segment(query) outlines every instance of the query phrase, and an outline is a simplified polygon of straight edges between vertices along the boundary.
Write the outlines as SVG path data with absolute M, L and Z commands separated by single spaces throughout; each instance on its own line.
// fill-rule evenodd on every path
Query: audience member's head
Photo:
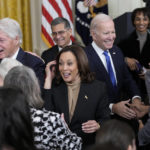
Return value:
M 12 68 L 8 73 L 5 78 L 4 82 L 4 86 L 9 87 L 13 87 L 21 89 L 26 97 L 27 97 L 28 104 L 32 107 L 37 108 L 41 108 L 43 105 L 43 100 L 41 99 L 41 95 L 40 88 L 38 82 L 38 80 L 33 70 L 25 66 L 19 66 Z
M 4 18 L 0 20 L 0 40 L 1 38 L 0 43 L 0 59 L 7 58 L 5 57 L 10 57 L 17 51 L 20 46 L 22 42 L 22 34 L 20 26 L 18 22 L 12 19 L 8 18 Z
M 142 32 L 146 32 L 147 30 L 148 27 L 149 29 L 150 21 L 150 13 L 148 9 L 144 7 L 142 8 L 137 8 L 132 12 L 132 16 L 131 17 L 133 26 L 135 27 L 137 31 Z M 144 22 L 144 25 L 141 26 L 141 24 L 143 24 Z
M 109 143 L 105 144 L 96 144 L 93 146 L 87 149 L 88 150 L 122 150 L 122 149 L 118 147 L 113 144 Z
M 53 39 L 58 46 L 63 48 L 64 47 L 68 45 L 69 45 L 69 44 L 71 41 L 72 30 L 69 22 L 67 19 L 60 17 L 55 18 L 51 23 L 51 25 L 52 35 Z
M 0 149 L 3 150 L 34 150 L 33 131 L 33 129 L 30 116 L 30 112 L 29 107 L 26 101 L 26 98 L 21 91 L 17 89 L 7 88 L 0 88 L 0 121 L 1 119 L 0 128 Z
M 90 33 L 94 42 L 95 42 L 97 46 L 101 48 L 103 50 L 107 50 L 111 48 L 112 48 L 115 38 L 116 38 L 115 29 L 114 23 L 111 17 L 105 14 L 101 13 L 97 14 L 92 20 L 90 26 Z
M 10 69 L 16 66 L 22 66 L 22 64 L 18 61 L 15 59 L 7 58 L 5 58 L 1 61 L 0 66 L 0 86 L 4 85 L 3 84 L 3 81 L 6 75 Z
M 87 57 L 84 51 L 80 46 L 74 45 L 69 45 L 71 46 L 67 46 L 61 50 L 56 59 L 56 77 L 58 80 L 62 79 L 66 82 L 73 82 L 73 80 L 77 79 L 77 76 L 79 76 L 81 80 L 81 81 L 85 82 L 89 82 L 93 80 L 94 78 L 93 74 L 90 71 Z M 70 77 L 68 81 L 68 77 L 66 81 L 64 71 L 65 73 L 65 67 L 70 67 L 70 68 L 72 71 L 72 73 L 69 73 Z
M 105 122 L 101 127 L 97 135 L 96 142 L 96 143 L 101 145 L 111 144 L 118 148 L 118 149 L 125 150 L 136 150 L 135 141 L 135 137 L 134 132 L 131 128 L 127 123 L 116 120 L 110 120 L 106 122 Z

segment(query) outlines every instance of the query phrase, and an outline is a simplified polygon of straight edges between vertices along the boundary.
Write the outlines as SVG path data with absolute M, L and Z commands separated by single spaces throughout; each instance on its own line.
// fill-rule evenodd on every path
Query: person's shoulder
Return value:
M 105 82 L 100 81 L 95 79 L 95 80 L 92 81 L 85 84 L 88 86 L 92 89 L 96 89 L 97 87 L 101 87 L 105 86 Z
M 55 45 L 43 51 L 42 55 L 40 56 L 44 55 L 48 55 L 47 54 L 52 52 L 53 50 L 57 50 L 58 49 L 58 45 Z
M 85 50 L 86 51 L 92 48 L 92 45 L 90 44 L 88 45 L 84 48 Z
M 46 119 L 47 117 L 49 121 L 50 119 L 52 122 L 54 122 L 52 121 L 60 118 L 60 114 L 59 114 L 55 112 L 46 110 L 45 108 L 41 109 L 31 108 L 30 111 L 32 115 L 32 117 L 37 118 L 37 117 L 45 119 L 44 118 Z
M 32 63 L 30 62 L 35 63 L 40 63 L 44 64 L 43 60 L 42 59 L 38 54 L 34 53 L 30 52 L 32 53 L 28 52 L 25 52 L 25 57 L 26 61 Z

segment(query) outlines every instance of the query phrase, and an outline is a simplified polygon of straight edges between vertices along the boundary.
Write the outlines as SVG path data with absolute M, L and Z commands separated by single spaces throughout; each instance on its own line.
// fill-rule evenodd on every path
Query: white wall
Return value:
M 42 40 L 41 37 L 41 6 L 42 0 L 30 0 L 31 8 L 31 18 L 32 28 L 33 46 L 33 51 L 37 53 L 37 54 L 41 54 L 43 50 L 47 49 L 48 48 Z M 109 15 L 114 18 L 126 12 L 130 12 L 134 9 L 138 7 L 143 7 L 145 4 L 144 5 L 143 0 L 108 0 L 108 3 Z
M 144 4 L 143 0 L 108 0 L 108 7 L 109 15 L 113 18 L 115 18 L 126 12 L 130 12 L 134 10 L 134 9 L 139 7 L 143 7 L 145 6 L 145 2 Z

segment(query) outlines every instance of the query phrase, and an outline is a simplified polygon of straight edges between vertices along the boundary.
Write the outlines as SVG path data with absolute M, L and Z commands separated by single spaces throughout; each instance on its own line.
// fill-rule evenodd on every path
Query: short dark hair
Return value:
M 55 26 L 62 23 L 64 24 L 65 29 L 70 29 L 71 27 L 69 22 L 66 18 L 60 17 L 56 17 L 58 18 L 53 19 L 51 23 L 51 26 Z
M 107 121 L 103 124 L 102 125 L 100 129 L 97 134 L 96 141 L 97 144 L 108 144 L 106 143 L 112 144 L 116 147 L 117 147 L 122 150 L 127 150 L 128 146 L 133 144 L 133 140 L 135 140 L 135 136 L 134 132 L 130 126 L 126 123 L 125 122 L 113 119 L 108 121 Z
M 78 68 L 80 77 L 82 82 L 90 82 L 94 80 L 94 75 L 90 70 L 89 66 L 88 59 L 84 51 L 80 46 L 76 45 L 69 45 L 71 46 L 67 46 L 60 51 L 56 59 L 56 64 L 57 62 L 56 69 L 56 78 L 58 82 L 58 83 L 62 80 L 61 76 L 59 72 L 59 61 L 61 54 L 66 52 L 70 52 L 76 57 L 77 63 Z
M 23 94 L 19 89 L 7 88 L 3 88 L 0 88 L 0 121 L 1 119 L 0 128 L 0 148 L 9 146 L 10 147 L 14 148 L 16 150 L 33 150 L 35 149 L 34 144 L 33 129 L 31 120 L 30 116 L 30 112 L 29 107 L 26 101 L 26 97 Z
M 88 148 L 87 150 L 122 150 L 122 149 L 117 147 L 113 144 L 112 143 L 109 143 L 105 144 L 95 144 L 95 145 Z
M 143 8 L 136 8 L 132 13 L 131 18 L 133 26 L 135 26 L 135 23 L 134 25 L 135 18 L 137 13 L 143 13 L 143 15 L 148 17 L 150 21 L 150 14 L 149 10 L 145 7 L 141 7 Z

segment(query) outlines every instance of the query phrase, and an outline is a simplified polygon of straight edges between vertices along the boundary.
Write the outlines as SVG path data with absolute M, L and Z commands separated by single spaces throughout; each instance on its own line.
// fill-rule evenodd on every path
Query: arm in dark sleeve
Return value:
M 97 85 L 97 88 L 101 89 L 100 90 L 101 96 L 99 98 L 99 102 L 97 108 L 96 114 L 97 122 L 101 123 L 100 124 L 109 119 L 110 119 L 110 112 L 111 112 L 109 108 L 108 96 L 106 88 L 106 85 L 103 83 L 102 82 L 99 86 L 99 88 Z
M 44 101 L 44 108 L 47 110 L 55 111 L 54 110 L 53 97 L 52 99 L 53 95 L 52 97 L 52 89 L 43 89 L 42 97 Z
M 147 122 L 141 130 L 139 131 L 138 136 L 139 144 L 140 146 L 149 144 L 150 142 L 150 117 Z

